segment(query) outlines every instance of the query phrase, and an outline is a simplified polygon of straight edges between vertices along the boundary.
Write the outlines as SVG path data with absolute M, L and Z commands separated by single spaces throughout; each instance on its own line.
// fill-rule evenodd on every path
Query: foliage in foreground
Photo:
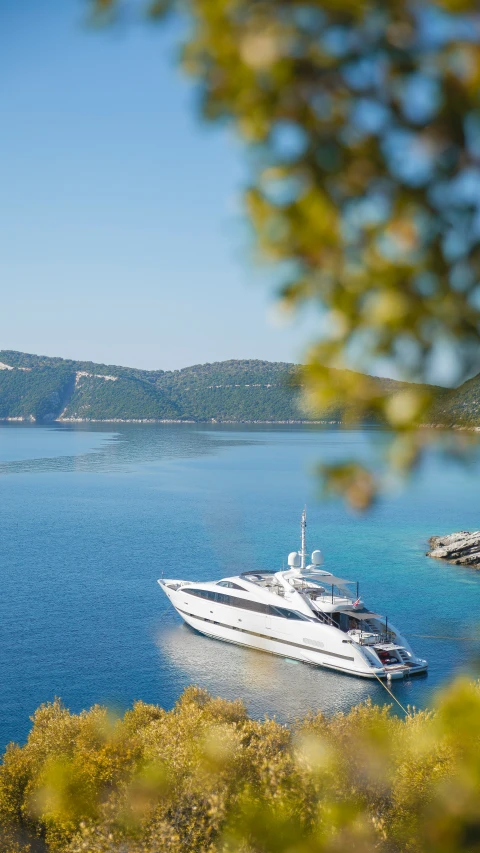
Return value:
M 74 716 L 58 700 L 37 710 L 26 746 L 9 745 L 0 772 L 0 852 L 26 851 L 128 851 L 132 853 L 217 853 L 309 853 L 355 851 L 447 853 L 480 851 L 480 685 L 462 679 L 445 691 L 433 713 L 421 712 L 400 720 L 386 708 L 365 704 L 331 718 L 313 714 L 287 728 L 274 720 L 250 720 L 242 703 L 213 698 L 197 687 L 188 688 L 171 712 L 139 702 L 121 719 L 112 718 L 107 709 L 98 706 Z
M 353 367 L 365 374 L 377 372 L 379 363 L 402 379 L 429 383 L 447 363 L 452 381 L 466 380 L 478 367 L 480 332 L 480 243 L 479 212 L 480 152 L 480 11 L 476 0 L 185 0 L 86 0 L 101 22 L 140 9 L 159 19 L 169 11 L 176 22 L 169 34 L 180 34 L 182 66 L 195 82 L 204 118 L 231 128 L 245 149 L 249 178 L 243 197 L 259 256 L 273 264 L 282 307 L 288 311 L 308 307 L 318 319 L 318 335 L 303 372 L 304 405 L 319 418 L 337 404 L 348 422 L 362 423 L 372 411 L 392 428 L 392 442 L 386 453 L 387 469 L 407 471 L 420 459 L 428 441 L 416 428 L 418 422 L 431 422 L 432 391 L 423 384 L 386 395 L 378 384 L 351 372 L 333 373 L 331 368 Z M 366 507 L 385 483 L 351 459 L 342 466 L 322 467 L 330 491 L 341 491 L 356 508 Z M 451 424 L 449 405 L 443 413 Z

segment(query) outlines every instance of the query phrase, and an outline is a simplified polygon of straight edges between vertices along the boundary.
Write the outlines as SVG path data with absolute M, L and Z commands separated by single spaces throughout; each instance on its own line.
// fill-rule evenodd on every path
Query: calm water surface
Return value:
M 289 718 L 315 708 L 334 713 L 368 697 L 380 703 L 388 699 L 380 685 L 272 657 L 205 638 L 184 626 L 165 600 L 155 580 L 161 575 L 202 580 L 218 578 L 250 568 L 280 568 L 289 551 L 298 547 L 299 519 L 304 502 L 309 504 L 308 545 L 323 548 L 327 569 L 360 581 L 364 599 L 411 634 L 461 637 L 474 635 L 480 612 L 480 573 L 438 563 L 424 557 L 428 536 L 458 529 L 479 529 L 480 457 L 461 468 L 433 450 L 416 476 L 362 519 L 350 515 L 340 503 L 317 503 L 312 469 L 317 459 L 332 460 L 346 454 L 369 457 L 372 432 L 282 427 L 151 425 L 0 426 L 0 748 L 11 739 L 23 741 L 29 729 L 29 717 L 38 705 L 59 695 L 73 712 L 100 701 L 122 709 L 138 698 L 170 708 L 186 685 L 194 682 L 225 698 L 243 697 L 251 713 Z M 471 666 L 479 649 L 473 642 L 416 638 L 413 647 L 431 662 L 428 676 L 393 684 L 400 702 L 429 706 L 437 688 L 454 673 Z M 386 438 L 377 430 L 377 444 Z

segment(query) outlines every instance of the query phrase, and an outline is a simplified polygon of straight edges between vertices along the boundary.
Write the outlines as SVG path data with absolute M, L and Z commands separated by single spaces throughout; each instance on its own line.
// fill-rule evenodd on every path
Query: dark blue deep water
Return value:
M 388 616 L 407 633 L 460 638 L 475 635 L 480 609 L 480 573 L 438 563 L 425 557 L 426 539 L 433 534 L 480 527 L 480 463 L 472 459 L 462 467 L 433 449 L 416 475 L 363 518 L 348 513 L 340 502 L 318 503 L 312 468 L 319 459 L 332 460 L 343 454 L 369 456 L 372 437 L 380 447 L 385 438 L 382 432 L 321 430 L 312 428 L 173 425 L 115 425 L 38 426 L 0 425 L 0 745 L 27 737 L 30 716 L 38 705 L 59 696 L 73 712 L 100 702 L 122 710 L 137 698 L 171 707 L 185 686 L 195 682 L 226 698 L 243 697 L 252 714 L 289 718 L 312 709 L 343 710 L 368 697 L 381 703 L 389 699 L 379 684 L 325 671 L 204 638 L 183 625 L 167 604 L 155 579 L 161 575 L 212 580 L 253 567 L 280 568 L 289 551 L 298 547 L 300 509 L 307 503 L 309 510 L 308 545 L 324 550 L 327 569 L 359 581 L 366 603 Z M 473 666 L 478 649 L 473 641 L 415 638 L 413 647 L 430 660 L 429 676 L 393 684 L 400 701 L 422 707 L 430 705 L 438 687 L 458 671 Z

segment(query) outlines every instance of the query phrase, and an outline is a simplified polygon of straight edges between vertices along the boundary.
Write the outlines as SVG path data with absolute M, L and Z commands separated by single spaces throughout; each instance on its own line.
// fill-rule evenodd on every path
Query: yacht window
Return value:
M 187 588 L 185 588 L 181 591 L 190 595 L 207 599 L 211 597 L 210 592 L 211 591 L 205 590 Z
M 244 599 L 211 590 L 202 590 L 189 588 L 182 591 L 192 595 L 214 601 L 224 604 L 255 612 L 266 614 L 269 610 L 269 606 L 263 603 Z
M 205 590 L 186 588 L 183 592 L 202 598 L 242 609 L 267 615 L 271 615 L 297 621 L 313 621 L 308 617 L 296 611 L 281 607 L 278 607 L 261 602 L 244 599 L 211 590 Z
M 295 611 L 280 607 L 270 606 L 269 611 L 271 615 L 278 616 L 292 620 L 311 621 L 308 617 L 296 611 Z
M 246 591 L 243 587 L 233 582 L 229 581 L 219 581 L 221 582 L 217 582 L 217 586 L 225 587 L 230 588 Z
M 259 613 L 266 614 L 268 611 L 268 605 L 264 604 L 264 603 L 251 600 L 240 599 L 240 598 L 233 596 L 229 596 L 229 602 L 230 606 L 233 606 Z

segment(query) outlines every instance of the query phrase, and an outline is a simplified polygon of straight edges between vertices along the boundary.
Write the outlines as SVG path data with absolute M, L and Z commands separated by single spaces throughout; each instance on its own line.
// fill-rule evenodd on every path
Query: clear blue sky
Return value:
M 174 39 L 151 25 L 139 24 L 95 33 L 85 26 L 85 4 L 80 0 L 0 0 L 0 112 L 0 183 L 2 200 L 0 218 L 0 349 L 12 349 L 149 368 L 176 368 L 200 362 L 237 358 L 299 360 L 307 331 L 298 324 L 279 328 L 270 320 L 272 296 L 267 270 L 254 271 L 237 201 L 245 172 L 241 152 L 227 133 L 204 125 L 195 113 L 193 89 L 176 67 Z

